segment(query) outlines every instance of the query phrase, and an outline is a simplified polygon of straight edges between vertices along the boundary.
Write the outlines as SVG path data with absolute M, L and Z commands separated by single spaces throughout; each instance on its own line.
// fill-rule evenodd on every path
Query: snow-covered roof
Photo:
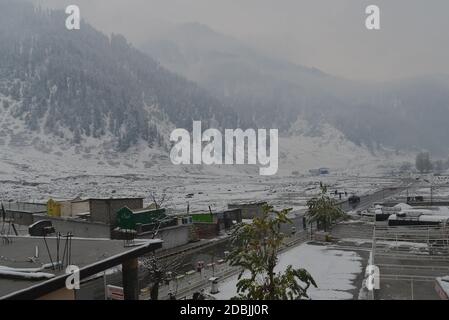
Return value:
M 400 208 L 402 209 L 400 210 L 406 210 L 413 209 L 413 207 L 405 203 L 400 203 L 396 205 L 393 207 Z

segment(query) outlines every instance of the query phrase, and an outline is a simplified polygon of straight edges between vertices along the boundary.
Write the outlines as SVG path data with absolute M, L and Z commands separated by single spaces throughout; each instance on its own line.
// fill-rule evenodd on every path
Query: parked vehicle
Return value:
M 355 204 L 360 203 L 360 197 L 356 195 L 352 195 L 348 198 L 348 202 L 351 204 Z
M 416 196 L 412 197 L 407 197 L 407 203 L 414 202 L 422 202 L 424 201 L 424 197 L 422 196 Z
M 393 214 L 389 216 L 388 221 L 388 226 L 449 226 L 449 216 L 426 215 L 419 213 L 396 213 L 398 214 Z

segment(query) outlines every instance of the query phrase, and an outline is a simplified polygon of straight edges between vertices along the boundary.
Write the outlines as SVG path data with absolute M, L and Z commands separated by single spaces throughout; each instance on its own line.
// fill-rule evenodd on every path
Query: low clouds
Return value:
M 145 41 L 148 35 L 157 33 L 173 24 L 196 21 L 205 24 L 218 31 L 240 39 L 267 53 L 296 63 L 321 69 L 325 72 L 353 79 L 386 80 L 398 78 L 437 73 L 449 74 L 449 64 L 447 60 L 449 53 L 449 2 L 445 0 L 422 1 L 418 0 L 342 0 L 336 1 L 320 0 L 159 0 L 34 0 L 41 5 L 60 8 L 70 4 L 79 4 L 82 16 L 97 28 L 108 33 L 117 32 L 122 33 L 137 45 Z M 368 31 L 365 27 L 365 7 L 372 4 L 378 5 L 381 9 L 381 31 Z

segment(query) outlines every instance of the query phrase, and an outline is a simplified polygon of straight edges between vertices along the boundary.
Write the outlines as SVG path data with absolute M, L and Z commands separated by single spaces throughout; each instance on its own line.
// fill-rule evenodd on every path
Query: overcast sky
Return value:
M 444 0 L 34 0 L 42 4 L 60 8 L 70 4 L 76 4 L 80 6 L 82 17 L 99 29 L 109 34 L 113 32 L 123 34 L 138 46 L 149 33 L 157 33 L 162 25 L 189 22 L 199 22 L 208 26 L 217 31 L 237 38 L 272 55 L 283 58 L 295 63 L 320 69 L 328 73 L 353 79 L 387 80 L 396 78 L 438 73 L 449 74 L 449 0 Z M 381 12 L 381 31 L 370 31 L 365 28 L 365 7 L 371 4 L 379 5 Z

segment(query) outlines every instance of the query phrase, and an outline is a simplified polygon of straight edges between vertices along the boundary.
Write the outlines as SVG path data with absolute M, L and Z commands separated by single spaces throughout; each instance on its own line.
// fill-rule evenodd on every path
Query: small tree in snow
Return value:
M 332 225 L 332 223 L 346 216 L 344 212 L 338 205 L 335 199 L 330 198 L 327 193 L 327 187 L 320 182 L 320 193 L 318 197 L 315 197 L 307 201 L 308 212 L 307 213 L 309 223 L 317 222 L 319 226 L 323 227 L 324 231 L 327 231 L 328 227 Z
M 308 298 L 307 291 L 310 285 L 317 286 L 311 275 L 304 269 L 295 269 L 290 264 L 284 272 L 275 273 L 275 268 L 278 261 L 278 255 L 282 245 L 285 236 L 280 229 L 282 224 L 291 223 L 287 216 L 288 212 L 292 209 L 285 209 L 281 211 L 275 211 L 272 206 L 265 206 L 263 216 L 254 218 L 252 224 L 240 224 L 234 231 L 232 236 L 234 248 L 227 258 L 231 265 L 241 267 L 242 270 L 238 278 L 237 288 L 238 296 L 233 299 L 256 300 L 288 300 Z M 249 271 L 251 277 L 247 278 L 243 278 L 245 271 Z

